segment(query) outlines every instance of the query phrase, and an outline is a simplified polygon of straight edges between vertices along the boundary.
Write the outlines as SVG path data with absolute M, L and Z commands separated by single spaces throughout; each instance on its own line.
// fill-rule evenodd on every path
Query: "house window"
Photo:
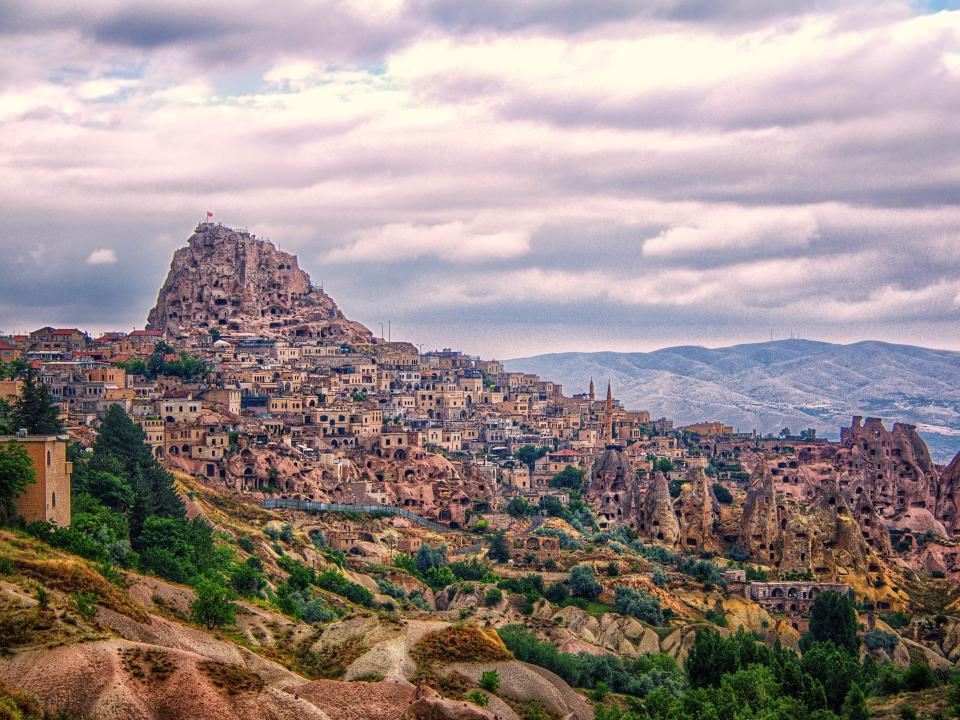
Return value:
M 51 466 L 52 462 L 52 458 L 51 451 L 48 450 L 46 454 L 47 460 L 47 467 Z
M 56 494 L 54 491 L 51 496 L 51 503 L 53 508 L 56 508 Z

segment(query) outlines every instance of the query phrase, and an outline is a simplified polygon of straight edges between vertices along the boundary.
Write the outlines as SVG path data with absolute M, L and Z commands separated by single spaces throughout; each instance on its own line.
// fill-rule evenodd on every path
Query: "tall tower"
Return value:
M 594 381 L 591 375 L 589 386 L 589 399 L 592 403 L 595 399 L 595 386 Z
M 613 401 L 612 390 L 610 382 L 608 380 L 608 385 L 605 406 L 605 420 L 606 424 L 605 433 L 605 442 L 609 444 L 613 442 Z

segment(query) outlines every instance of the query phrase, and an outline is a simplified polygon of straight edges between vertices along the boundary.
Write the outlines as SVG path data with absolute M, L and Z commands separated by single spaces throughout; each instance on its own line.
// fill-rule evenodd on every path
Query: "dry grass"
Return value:
M 44 720 L 45 716 L 39 701 L 33 696 L 14 689 L 0 681 L 0 720 Z
M 35 580 L 47 587 L 67 593 L 87 593 L 97 596 L 99 603 L 140 622 L 146 622 L 149 618 L 144 610 L 130 601 L 122 592 L 89 567 L 85 562 L 78 559 L 14 556 L 13 561 L 16 569 L 25 576 Z
M 911 706 L 916 710 L 918 718 L 931 718 L 939 716 L 950 718 L 949 687 L 940 687 L 913 693 L 907 693 L 889 697 L 876 697 L 868 699 L 868 708 L 874 720 L 899 720 L 901 707 Z
M 260 692 L 264 686 L 264 681 L 256 674 L 242 667 L 215 661 L 201 661 L 197 666 L 211 681 L 213 685 L 224 691 L 229 695 L 234 695 L 244 692 Z
M 498 637 L 496 639 L 480 628 L 475 626 L 458 627 L 454 626 L 425 635 L 414 647 L 411 653 L 415 661 L 421 666 L 434 662 L 486 662 L 512 659 L 512 655 L 506 649 Z
M 351 638 L 339 643 L 323 644 L 319 650 L 311 649 L 317 639 L 316 632 L 298 644 L 292 655 L 291 666 L 297 671 L 306 675 L 312 679 L 339 679 L 344 676 L 348 667 L 369 649 L 360 638 Z
M 154 649 L 144 650 L 140 648 L 126 648 L 118 651 L 122 666 L 131 676 L 141 681 L 162 682 L 168 679 L 175 669 L 175 664 L 169 655 L 161 650 Z

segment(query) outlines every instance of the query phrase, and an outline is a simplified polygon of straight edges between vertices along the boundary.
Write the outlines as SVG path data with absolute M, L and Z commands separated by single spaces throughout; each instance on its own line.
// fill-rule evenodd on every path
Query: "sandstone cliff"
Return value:
M 248 333 L 271 337 L 325 338 L 352 343 L 372 342 L 372 333 L 361 324 L 347 320 L 331 298 L 312 284 L 309 275 L 298 267 L 297 256 L 278 250 L 272 243 L 257 238 L 252 234 L 211 223 L 201 223 L 188 241 L 188 245 L 176 251 L 167 277 L 159 293 L 157 303 L 148 315 L 148 327 L 175 335 L 203 334 L 215 328 L 223 332 Z

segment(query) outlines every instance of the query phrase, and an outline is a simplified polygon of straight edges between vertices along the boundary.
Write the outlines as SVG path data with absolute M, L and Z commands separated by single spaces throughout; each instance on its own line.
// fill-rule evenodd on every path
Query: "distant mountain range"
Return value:
M 547 354 L 505 361 L 510 371 L 532 372 L 562 383 L 567 393 L 586 391 L 591 375 L 596 382 L 598 397 L 603 395 L 608 380 L 613 382 L 614 394 L 629 409 L 647 409 L 656 417 L 671 417 L 680 425 L 703 420 L 721 420 L 742 431 L 777 432 L 785 426 L 796 432 L 810 426 L 826 437 L 838 437 L 840 426 L 848 426 L 852 415 L 877 416 L 890 423 L 900 421 L 917 425 L 937 462 L 947 462 L 960 448 L 960 352 L 868 341 L 844 345 L 804 340 L 787 340 L 710 349 L 696 346 L 673 347 L 647 353 L 577 352 Z

